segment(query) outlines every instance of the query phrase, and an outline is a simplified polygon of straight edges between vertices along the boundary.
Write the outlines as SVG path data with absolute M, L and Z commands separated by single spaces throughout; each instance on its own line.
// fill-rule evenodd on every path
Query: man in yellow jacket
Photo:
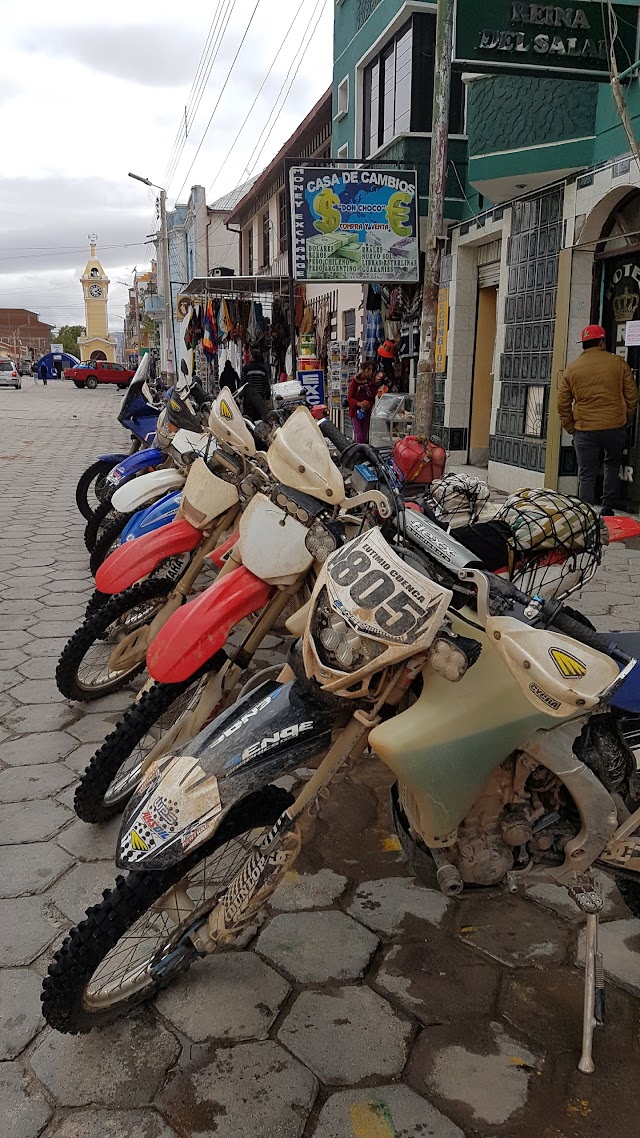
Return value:
M 618 491 L 618 478 L 627 438 L 627 428 L 633 418 L 638 401 L 638 389 L 632 370 L 624 359 L 605 350 L 605 329 L 597 325 L 590 325 L 582 331 L 583 355 L 567 367 L 558 394 L 558 411 L 564 428 L 572 435 L 578 464 L 579 496 L 582 501 L 595 505 L 595 488 L 601 452 L 604 452 L 604 481 L 601 514 L 606 517 L 614 514 L 613 504 Z

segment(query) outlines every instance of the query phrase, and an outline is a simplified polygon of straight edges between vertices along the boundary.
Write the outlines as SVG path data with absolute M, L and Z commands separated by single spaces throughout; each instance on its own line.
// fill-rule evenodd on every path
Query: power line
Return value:
M 71 248 L 61 247 L 49 253 L 21 253 L 20 250 L 11 253 L 5 256 L 0 256 L 0 261 L 13 260 L 17 258 L 26 259 L 55 256 L 65 254 L 73 254 L 86 252 L 86 246 L 78 248 Z M 122 244 L 105 245 L 101 246 L 101 253 L 106 250 L 125 248 L 134 248 L 146 245 L 148 242 L 144 241 L 142 242 L 133 242 Z
M 307 0 L 301 0 L 292 22 L 289 26 L 286 32 L 250 107 L 225 157 L 220 164 L 218 172 L 208 189 L 207 194 L 211 193 L 220 176 L 221 172 L 224 168 L 232 152 L 240 139 L 243 130 L 252 112 L 286 42 L 293 29 L 298 18 Z
M 209 78 L 228 28 L 237 0 L 226 0 L 227 6 L 222 15 L 222 22 L 219 32 L 217 43 L 213 44 L 207 64 L 206 72 L 202 77 L 196 101 L 192 109 L 191 117 L 185 123 L 185 136 L 180 145 L 178 152 L 167 176 L 167 186 L 175 175 L 191 129 L 208 83 Z
M 254 7 L 242 37 L 224 81 L 217 100 L 194 156 L 177 195 L 179 197 L 186 183 L 200 151 L 219 105 L 242 48 L 252 24 L 261 0 L 256 0 Z

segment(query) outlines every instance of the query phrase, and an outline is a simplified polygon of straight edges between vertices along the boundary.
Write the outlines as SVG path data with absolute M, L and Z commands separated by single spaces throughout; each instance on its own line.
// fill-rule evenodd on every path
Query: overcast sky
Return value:
M 143 270 L 153 251 L 144 238 L 155 230 L 155 193 L 126 177 L 130 169 L 166 186 L 169 206 L 187 197 L 191 185 L 204 184 L 209 204 L 267 165 L 331 81 L 333 0 L 208 0 L 194 4 L 155 0 L 153 5 L 117 0 L 102 5 L 72 0 L 33 0 L 27 5 L 0 0 L 3 51 L 0 81 L 0 135 L 3 159 L 0 168 L 0 307 L 28 307 L 52 324 L 85 322 L 79 278 L 88 257 L 88 233 L 98 233 L 98 252 L 110 278 L 110 328 L 121 329 L 127 290 L 116 279 L 131 280 L 134 265 Z M 207 58 L 218 52 L 205 88 L 202 70 L 192 89 L 212 22 L 215 26 Z M 241 124 L 271 67 L 270 73 L 242 132 Z M 315 34 L 291 88 L 290 83 L 317 21 Z M 214 117 L 191 170 L 193 160 L 212 112 Z M 183 138 L 186 105 L 188 136 Z M 175 163 L 177 136 L 181 153 Z M 239 46 L 237 62 L 228 74 Z

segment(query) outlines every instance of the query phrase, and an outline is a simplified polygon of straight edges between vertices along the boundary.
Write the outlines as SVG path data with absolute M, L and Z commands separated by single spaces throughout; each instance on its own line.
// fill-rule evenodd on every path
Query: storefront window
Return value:
M 344 333 L 343 338 L 345 341 L 355 337 L 356 333 L 356 315 L 355 308 L 351 308 L 343 312 Z

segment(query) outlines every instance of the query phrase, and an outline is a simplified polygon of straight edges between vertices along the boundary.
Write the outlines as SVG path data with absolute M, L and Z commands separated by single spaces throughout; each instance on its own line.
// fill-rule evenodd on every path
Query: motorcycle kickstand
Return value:
M 582 1073 L 591 1074 L 596 1070 L 593 1058 L 593 1040 L 595 1028 L 604 1024 L 605 1011 L 604 971 L 602 955 L 598 951 L 598 939 L 600 915 L 604 903 L 591 882 L 586 882 L 569 889 L 571 897 L 586 916 L 585 945 L 585 970 L 583 1016 L 582 1050 L 578 1068 Z

